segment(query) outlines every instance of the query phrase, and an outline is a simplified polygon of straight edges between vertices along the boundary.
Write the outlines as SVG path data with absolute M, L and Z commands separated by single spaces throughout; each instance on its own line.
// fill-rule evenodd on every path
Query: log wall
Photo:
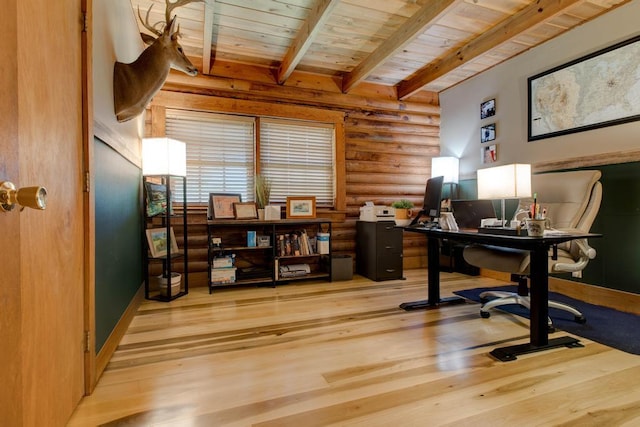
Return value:
M 384 206 L 402 198 L 413 201 L 417 209 L 421 207 L 426 180 L 430 176 L 431 158 L 439 155 L 439 137 L 440 111 L 436 93 L 421 93 L 408 100 L 398 101 L 393 88 L 376 85 L 363 84 L 351 94 L 342 94 L 339 89 L 340 85 L 336 80 L 307 74 L 294 75 L 289 84 L 282 86 L 273 83 L 273 76 L 262 69 L 230 64 L 222 70 L 230 76 L 243 76 L 242 80 L 229 77 L 200 76 L 193 78 L 178 74 L 171 74 L 161 93 L 154 100 L 148 112 L 145 133 L 149 136 L 160 136 L 164 134 L 164 107 L 174 108 L 176 93 L 206 95 L 207 102 L 188 100 L 194 97 L 184 96 L 179 107 L 229 113 L 240 112 L 236 104 L 242 102 L 245 110 L 247 101 L 273 104 L 274 109 L 304 110 L 307 106 L 331 112 L 341 112 L 344 116 L 344 177 L 343 194 L 338 195 L 337 209 L 330 211 L 319 209 L 316 216 L 333 218 L 332 248 L 334 253 L 352 255 L 355 264 L 356 232 L 355 223 L 359 216 L 359 209 L 367 200 Z M 191 286 L 206 285 L 206 219 L 204 211 L 190 210 L 189 223 L 189 273 Z M 404 269 L 426 266 L 426 247 L 424 237 L 405 232 L 404 245 Z

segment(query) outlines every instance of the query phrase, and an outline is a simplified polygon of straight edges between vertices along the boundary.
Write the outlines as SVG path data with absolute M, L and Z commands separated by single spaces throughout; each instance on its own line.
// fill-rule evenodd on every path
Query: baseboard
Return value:
M 144 283 L 138 290 L 131 301 L 111 333 L 98 353 L 96 357 L 96 383 L 104 371 L 108 363 L 120 342 L 122 338 L 125 334 L 141 303 L 144 297 Z
M 569 280 L 555 277 L 549 277 L 549 290 L 555 292 L 592 304 L 599 305 L 615 309 L 621 311 L 640 315 L 640 294 L 637 294 Z M 482 276 L 504 281 L 510 282 L 510 274 L 486 269 L 481 269 L 480 274 Z
M 582 301 L 615 309 L 621 311 L 640 315 L 640 294 L 636 294 L 619 290 L 607 288 L 589 284 L 577 282 L 559 278 L 549 277 L 549 287 L 550 291 L 561 293 L 565 295 Z

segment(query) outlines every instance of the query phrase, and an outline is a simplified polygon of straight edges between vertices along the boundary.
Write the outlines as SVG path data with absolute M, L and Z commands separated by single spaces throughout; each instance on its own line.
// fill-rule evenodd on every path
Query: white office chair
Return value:
M 532 191 L 537 193 L 539 203 L 547 209 L 552 228 L 560 230 L 576 230 L 588 233 L 597 214 L 602 200 L 601 171 L 589 170 L 532 175 Z M 490 309 L 508 304 L 519 304 L 530 309 L 527 282 L 530 260 L 528 251 L 502 248 L 484 245 L 472 245 L 464 248 L 463 255 L 466 262 L 477 267 L 504 272 L 511 273 L 518 283 L 518 293 L 513 293 L 493 291 L 483 292 L 480 296 L 484 303 L 491 297 L 498 298 L 485 303 L 481 309 L 481 317 L 486 318 L 490 317 Z M 586 239 L 581 239 L 559 245 L 557 249 L 557 258 L 553 259 L 551 250 L 549 256 L 549 273 L 571 273 L 577 278 L 591 259 L 595 258 L 597 252 L 589 246 Z M 583 323 L 587 320 L 580 311 L 569 305 L 549 300 L 548 306 L 572 313 L 576 322 Z M 523 200 L 520 205 L 528 205 L 531 201 Z M 548 326 L 552 327 L 550 318 Z

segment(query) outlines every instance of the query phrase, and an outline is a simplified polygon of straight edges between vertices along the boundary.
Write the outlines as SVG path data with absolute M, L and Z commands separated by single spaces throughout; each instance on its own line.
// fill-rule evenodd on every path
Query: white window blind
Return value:
M 187 203 L 207 203 L 209 193 L 224 193 L 241 194 L 242 201 L 254 201 L 254 174 L 255 154 L 254 118 L 179 110 L 166 109 L 166 136 L 185 142 L 187 162 Z
M 315 196 L 317 206 L 333 206 L 334 202 L 335 183 L 334 162 L 335 155 L 334 126 L 309 122 L 291 121 L 260 118 L 260 161 L 261 173 L 271 181 L 272 185 L 270 203 L 285 203 L 287 196 Z

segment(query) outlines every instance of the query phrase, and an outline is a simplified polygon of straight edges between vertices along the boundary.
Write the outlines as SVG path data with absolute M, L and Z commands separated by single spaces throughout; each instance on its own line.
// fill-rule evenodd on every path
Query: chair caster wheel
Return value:
M 482 318 L 489 318 L 490 316 L 490 312 L 486 311 L 480 311 L 480 314 Z
M 480 299 L 480 303 L 483 304 L 487 303 L 489 300 L 490 299 L 481 297 Z
M 574 319 L 577 323 L 581 324 L 585 324 L 587 320 L 585 316 L 575 316 Z

